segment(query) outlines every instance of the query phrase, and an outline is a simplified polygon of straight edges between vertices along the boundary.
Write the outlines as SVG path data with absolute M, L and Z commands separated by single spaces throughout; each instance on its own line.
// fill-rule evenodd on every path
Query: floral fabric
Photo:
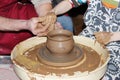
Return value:
M 119 1 L 119 5 L 118 7 L 113 9 L 114 8 L 108 8 L 104 6 L 101 0 L 91 0 L 88 5 L 87 11 L 86 12 L 84 16 L 84 21 L 86 25 L 86 28 L 78 35 L 82 35 L 90 38 L 95 39 L 94 34 L 93 36 L 94 32 L 106 31 L 107 32 L 119 32 L 120 30 L 120 3 Z M 110 43 L 106 46 L 110 53 L 110 60 L 108 64 L 108 67 L 106 73 L 104 77 L 105 80 L 120 80 L 120 41 L 115 41 L 117 42 L 112 42 Z

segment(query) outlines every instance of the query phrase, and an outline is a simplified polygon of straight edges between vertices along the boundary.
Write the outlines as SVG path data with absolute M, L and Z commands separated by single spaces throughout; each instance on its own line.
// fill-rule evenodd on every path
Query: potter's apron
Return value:
M 37 15 L 32 4 L 27 3 L 25 4 L 18 3 L 18 1 L 16 0 L 0 0 L 0 16 L 7 17 L 7 18 L 20 19 L 29 19 L 34 16 L 38 16 Z M 11 51 L 15 45 L 24 40 L 32 36 L 32 33 L 28 31 L 11 32 L 4 31 L 0 31 L 0 54 L 10 54 Z M 3 26 L 6 27 L 8 26 Z
M 103 31 L 110 32 L 120 32 L 120 3 L 118 7 L 113 9 L 105 7 L 102 3 L 101 0 L 91 0 L 89 4 L 88 3 L 88 8 L 84 16 L 84 21 L 87 27 L 78 35 L 83 35 L 90 38 L 95 39 L 94 35 L 92 34 L 95 32 Z M 106 79 L 104 80 L 120 80 L 120 41 L 116 41 L 118 42 L 112 42 L 110 43 L 106 46 L 107 48 L 110 52 L 110 57 L 111 57 L 109 62 L 108 64 L 108 68 L 104 78 Z

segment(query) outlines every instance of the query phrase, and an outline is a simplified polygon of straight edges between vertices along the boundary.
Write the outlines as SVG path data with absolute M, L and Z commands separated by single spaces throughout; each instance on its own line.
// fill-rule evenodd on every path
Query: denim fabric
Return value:
M 59 16 L 57 19 L 57 23 L 58 21 L 63 27 L 63 29 L 68 30 L 72 32 L 73 32 L 73 24 L 72 20 L 70 16 L 62 15 L 63 16 Z

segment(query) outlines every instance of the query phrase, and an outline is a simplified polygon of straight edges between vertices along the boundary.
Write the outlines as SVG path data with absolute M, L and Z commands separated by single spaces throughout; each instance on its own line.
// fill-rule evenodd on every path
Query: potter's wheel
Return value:
M 46 45 L 40 48 L 40 52 L 38 53 L 37 54 L 38 58 L 40 61 L 41 62 L 44 64 L 46 64 L 52 66 L 60 67 L 60 66 L 64 67 L 62 66 L 70 66 L 76 64 L 84 59 L 84 55 L 82 49 L 74 43 L 73 36 L 73 35 L 70 31 L 64 30 L 54 30 L 50 32 L 49 32 L 47 36 L 47 40 L 45 44 L 46 44 Z
M 50 32 L 49 32 L 47 36 L 47 40 L 45 44 L 46 45 L 41 46 L 39 51 L 40 52 L 36 53 L 39 61 L 40 63 L 45 64 L 50 66 L 59 67 L 67 67 L 74 66 L 76 67 L 71 67 L 74 69 L 79 66 L 80 68 L 82 64 L 83 66 L 84 64 L 84 67 L 88 66 L 86 67 L 90 69 L 97 68 L 99 66 L 100 62 L 100 56 L 92 49 L 86 46 L 85 46 L 81 48 L 81 45 L 79 44 L 74 43 L 73 35 L 70 31 L 64 30 L 54 30 Z M 92 60 L 91 58 L 94 57 L 88 53 L 92 51 L 93 50 L 92 54 L 95 55 L 96 55 L 93 61 Z M 91 62 L 88 62 L 88 60 L 89 58 Z M 76 66 L 75 66 L 76 64 L 80 64 Z M 89 65 L 91 66 L 93 67 L 89 67 Z M 32 53 L 30 52 L 29 52 L 27 53 Z M 53 70 L 52 67 L 51 70 Z M 97 66 L 96 64 L 97 61 Z M 89 50 L 91 51 L 88 51 Z
M 44 46 L 40 48 L 40 52 L 38 53 L 37 54 L 38 57 L 40 61 L 46 64 L 53 66 L 68 66 L 73 65 L 77 63 L 79 62 L 77 61 L 82 61 L 84 57 L 83 51 L 82 51 L 80 47 L 75 45 L 74 49 L 68 54 L 63 56 L 56 56 L 49 51 L 46 46 Z
M 56 59 L 52 61 L 53 60 L 49 61 L 46 60 L 50 60 L 49 59 L 48 57 L 45 61 L 46 56 L 52 56 L 50 55 L 45 55 L 45 53 L 42 54 L 42 56 L 44 55 L 44 57 L 39 57 L 41 56 L 38 57 L 39 53 L 45 51 L 44 48 L 45 50 L 46 43 L 42 43 L 38 45 L 33 48 L 29 49 L 28 51 L 23 54 L 26 56 L 17 56 L 15 60 L 17 60 L 15 61 L 20 63 L 18 64 L 25 66 L 27 68 L 32 72 L 34 72 L 40 74 L 44 74 L 46 75 L 50 73 L 55 73 L 57 75 L 65 74 L 66 73 L 70 75 L 71 75 L 75 74 L 73 73 L 79 71 L 83 72 L 87 71 L 91 71 L 95 69 L 100 66 L 101 61 L 100 56 L 95 52 L 97 51 L 95 51 L 90 48 L 80 44 L 76 44 L 76 46 L 78 49 L 78 55 L 76 54 L 71 53 L 72 57 L 74 56 L 79 58 L 74 58 L 72 59 L 74 60 L 70 61 L 69 57 L 65 61 L 59 58 L 60 59 L 56 58 Z M 83 53 L 82 55 L 79 51 L 79 47 L 83 52 Z M 57 62 L 55 60 L 57 60 L 62 62 Z M 68 60 L 68 62 L 64 62 L 67 60 Z M 50 57 L 51 60 L 52 57 L 54 56 Z M 68 56 L 70 55 L 66 55 Z
M 37 55 L 39 55 L 35 53 L 39 53 L 41 52 L 40 49 L 45 48 L 46 37 L 34 37 L 22 42 L 15 47 L 12 52 L 11 57 L 12 60 L 14 65 L 14 69 L 16 73 L 21 79 L 22 80 L 34 80 L 32 79 L 39 80 L 100 80 L 103 76 L 107 68 L 107 64 L 109 60 L 109 58 L 108 51 L 100 46 L 100 44 L 96 42 L 95 44 L 95 41 L 85 37 L 80 36 L 74 36 L 75 43 L 76 43 L 75 45 L 79 47 L 85 55 L 84 55 L 83 59 L 77 62 L 76 64 L 68 66 L 54 66 L 48 65 L 39 60 Z M 87 61 L 89 63 L 88 65 L 90 66 L 86 67 L 85 62 L 84 64 L 84 66 L 79 64 L 83 64 L 80 62 L 84 62 L 86 59 Z M 91 66 L 90 64 L 96 64 L 97 66 L 96 68 L 94 67 L 90 69 L 87 68 Z M 93 54 L 95 49 L 96 53 L 97 51 L 98 57 L 95 58 L 97 59 L 94 59 L 96 55 Z M 99 56 L 100 58 L 100 64 L 96 61 L 94 60 L 98 60 Z M 91 61 L 88 57 L 87 59 L 85 58 L 88 56 L 92 56 Z M 88 47 L 92 48 L 90 49 L 89 51 Z M 89 46 L 85 48 L 84 46 Z M 43 50 L 41 51 L 45 51 L 45 52 L 47 51 Z M 92 51 L 91 49 L 92 49 L 94 50 Z M 75 60 L 73 59 L 72 59 L 73 61 Z M 92 63 L 89 62 L 94 62 Z M 95 62 L 97 63 L 93 63 Z M 86 54 L 87 53 L 89 54 Z

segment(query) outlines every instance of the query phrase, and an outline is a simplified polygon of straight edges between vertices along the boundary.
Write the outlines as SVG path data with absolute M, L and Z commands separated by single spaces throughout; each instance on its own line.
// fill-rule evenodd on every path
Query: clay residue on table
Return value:
M 98 54 L 96 51 L 89 47 L 83 46 L 85 45 L 75 44 L 78 46 L 83 50 L 84 50 L 84 54 L 86 55 L 85 58 L 86 58 L 84 62 L 81 65 L 80 62 L 81 62 L 80 60 L 77 64 L 69 66 L 63 67 L 50 66 L 45 64 L 38 60 L 37 53 L 39 52 L 41 51 L 39 51 L 41 47 L 45 46 L 45 45 L 43 42 L 42 44 L 35 47 L 31 49 L 24 53 L 24 55 L 20 55 L 13 59 L 17 65 L 21 65 L 19 66 L 24 67 L 30 71 L 33 72 L 40 74 L 42 74 L 46 75 L 50 73 L 55 73 L 57 75 L 66 74 L 66 73 L 70 75 L 71 75 L 75 74 L 73 73 L 78 71 L 82 72 L 87 71 L 91 71 L 95 69 L 99 66 L 100 66 L 101 60 L 101 56 L 99 55 Z

